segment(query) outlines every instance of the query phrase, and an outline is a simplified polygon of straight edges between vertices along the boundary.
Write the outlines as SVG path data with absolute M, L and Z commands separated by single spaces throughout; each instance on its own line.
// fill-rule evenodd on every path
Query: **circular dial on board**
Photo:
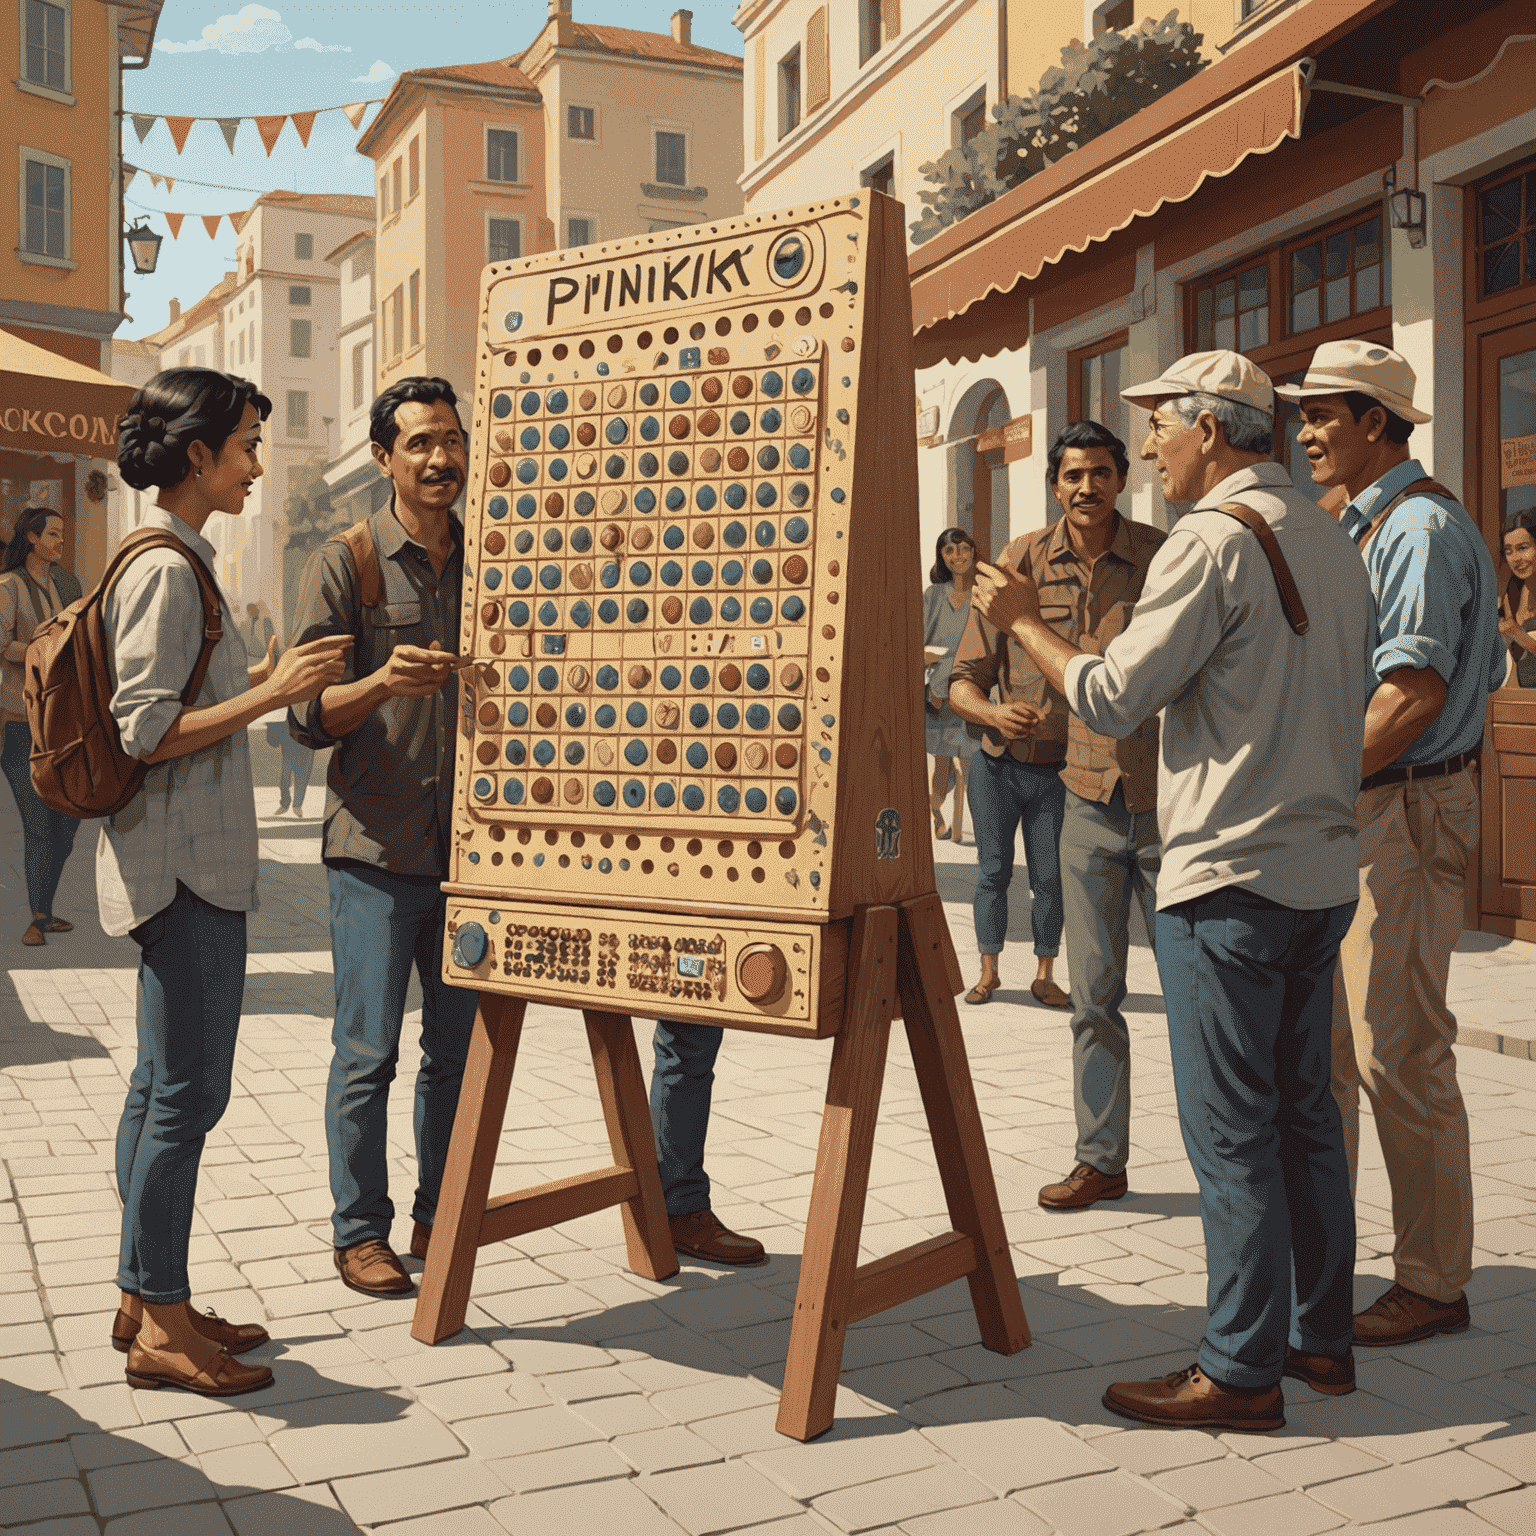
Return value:
M 737 984 L 743 996 L 750 1002 L 761 1007 L 771 1006 L 783 996 L 788 980 L 788 965 L 782 952 L 775 944 L 758 942 L 745 948 L 738 959 L 736 970 Z
M 489 948 L 489 939 L 486 931 L 481 924 L 471 921 L 463 924 L 457 929 L 452 948 L 452 958 L 455 964 L 466 969 L 474 969 L 484 960 Z

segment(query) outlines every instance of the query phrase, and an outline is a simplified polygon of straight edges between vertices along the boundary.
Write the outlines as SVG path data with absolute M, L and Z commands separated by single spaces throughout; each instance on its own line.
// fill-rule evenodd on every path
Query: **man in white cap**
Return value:
M 1345 535 L 1272 458 L 1273 393 L 1269 378 L 1241 356 L 1227 351 L 1191 355 L 1124 397 L 1153 409 L 1142 458 L 1156 462 L 1166 500 L 1191 506 L 1153 559 L 1129 626 L 1097 656 L 1080 651 L 1041 623 L 1036 588 L 1019 574 L 979 566 L 974 604 L 1018 641 L 1091 729 L 1121 739 L 1162 709 L 1157 806 L 1162 842 L 1155 949 L 1165 997 L 1182 1135 L 1197 1177 L 1207 1253 L 1209 1319 L 1196 1365 L 1158 1380 L 1112 1384 L 1103 1402 L 1119 1415 L 1155 1424 L 1265 1431 L 1284 1425 L 1283 1374 L 1331 1394 L 1350 1392 L 1354 1218 L 1339 1111 L 1330 1090 L 1331 987 L 1337 950 L 1354 914 L 1358 889 L 1354 813 L 1373 619 L 1369 585 Z
M 1298 436 L 1319 486 L 1341 487 L 1350 499 L 1339 520 L 1364 555 L 1378 611 L 1358 818 L 1362 887 L 1359 911 L 1341 950 L 1334 1019 L 1334 1090 L 1343 1115 L 1352 1176 L 1358 1167 L 1358 1092 L 1362 1081 L 1370 1100 L 1391 1186 L 1395 1234 L 1393 1286 L 1355 1320 L 1355 1343 L 1388 1347 L 1468 1328 L 1473 1214 L 1468 1121 L 1455 1074 L 1456 1021 L 1445 1000 L 1450 955 L 1463 927 L 1463 881 L 1479 832 L 1478 758 L 1488 695 L 1503 682 L 1507 657 L 1499 635 L 1495 569 L 1483 538 L 1450 491 L 1432 481 L 1406 447 L 1413 427 L 1431 419 L 1413 404 L 1415 372 L 1400 354 L 1377 344 L 1352 339 L 1319 346 L 1301 384 L 1276 391 L 1299 402 L 1303 423 Z

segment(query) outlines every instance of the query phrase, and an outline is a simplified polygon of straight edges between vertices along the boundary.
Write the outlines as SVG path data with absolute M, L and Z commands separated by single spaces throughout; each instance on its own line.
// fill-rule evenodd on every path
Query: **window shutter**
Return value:
M 900 13 L 900 0 L 880 0 L 883 18 L 883 41 L 888 43 L 900 35 L 901 28 Z
M 755 42 L 754 58 L 755 104 L 754 161 L 762 160 L 764 152 L 765 124 L 765 38 L 760 33 Z
M 806 37 L 806 109 L 808 113 L 816 110 L 828 100 L 830 94 L 829 65 L 827 42 L 827 6 L 822 6 L 813 13 L 809 20 Z

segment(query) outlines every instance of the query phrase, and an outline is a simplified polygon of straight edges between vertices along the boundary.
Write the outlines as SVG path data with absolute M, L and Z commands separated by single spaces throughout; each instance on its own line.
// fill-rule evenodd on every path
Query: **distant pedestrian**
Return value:
M 1503 536 L 1503 554 L 1511 575 L 1500 597 L 1500 633 L 1508 643 L 1518 687 L 1536 689 L 1536 508 L 1511 512 L 1505 521 Z
M 269 723 L 266 728 L 268 745 L 280 749 L 280 799 L 276 814 L 284 814 L 291 807 L 296 818 L 303 816 L 303 802 L 309 783 L 315 754 L 314 750 L 295 739 L 286 720 Z
M 69 933 L 74 925 L 53 913 L 54 896 L 80 824 L 77 819 L 44 805 L 33 789 L 30 770 L 31 736 L 24 709 L 25 654 L 35 629 L 66 605 L 59 581 L 64 545 L 62 514 L 47 508 L 28 508 L 19 516 L 7 548 L 0 583 L 0 654 L 3 658 L 0 697 L 4 726 L 0 765 L 15 797 L 23 828 L 25 876 L 31 919 L 20 940 L 27 946 L 44 946 L 47 934 Z
M 264 615 L 259 604 L 255 602 L 248 602 L 245 609 L 246 617 L 240 628 L 250 666 L 257 666 L 265 660 L 274 639 L 275 632 L 272 620 Z
M 968 621 L 976 555 L 974 540 L 968 532 L 955 526 L 939 534 L 928 587 L 923 600 L 925 651 L 945 653 L 928 663 L 925 684 L 926 748 L 934 760 L 930 795 L 935 837 L 961 840 L 970 764 L 976 745 L 965 722 L 949 704 L 949 683 L 956 652 Z M 942 806 L 952 784 L 955 788 L 952 827 L 946 825 Z

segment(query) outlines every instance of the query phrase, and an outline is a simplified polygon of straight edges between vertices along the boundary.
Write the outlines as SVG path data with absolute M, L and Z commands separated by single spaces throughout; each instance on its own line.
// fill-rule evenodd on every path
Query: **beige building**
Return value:
M 325 258 L 337 269 L 339 278 L 339 321 L 336 348 L 338 415 L 338 440 L 335 459 L 324 469 L 333 521 L 338 527 L 362 520 L 388 500 L 388 481 L 379 474 L 370 445 L 370 411 L 375 373 L 374 332 L 376 237 L 371 229 L 357 232 Z
M 108 554 L 115 549 L 122 536 L 141 524 L 146 511 L 154 504 L 157 492 L 136 490 L 122 482 L 114 466 L 107 474 L 106 516 L 100 557 L 93 563 L 80 562 L 80 568 L 99 573 L 104 568 Z M 154 339 L 134 340 L 115 338 L 111 344 L 110 373 L 112 377 L 135 391 L 161 370 L 160 349 Z

